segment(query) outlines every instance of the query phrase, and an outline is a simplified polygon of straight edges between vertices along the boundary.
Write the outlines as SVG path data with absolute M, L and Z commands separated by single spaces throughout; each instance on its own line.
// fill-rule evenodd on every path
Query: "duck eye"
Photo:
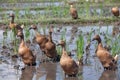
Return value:
M 115 62 L 114 58 L 112 61 L 113 62 Z

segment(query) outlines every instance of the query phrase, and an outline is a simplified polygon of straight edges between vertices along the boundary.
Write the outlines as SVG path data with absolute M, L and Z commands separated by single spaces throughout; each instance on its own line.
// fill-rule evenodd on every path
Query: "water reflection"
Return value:
M 102 75 L 99 80 L 117 80 L 116 73 L 116 71 L 107 70 L 103 72 Z
M 77 77 L 67 77 L 69 78 L 65 78 L 64 80 L 81 80 Z
M 57 70 L 58 63 L 46 62 L 48 63 L 44 63 L 40 64 L 38 68 L 37 69 L 37 73 L 36 71 L 37 75 L 36 73 L 36 79 L 39 80 L 39 79 L 42 80 L 56 80 L 56 74 L 58 74 L 60 72 L 58 71 Z M 60 68 L 59 70 L 61 70 Z
M 35 71 L 36 71 L 35 66 L 26 66 L 24 70 L 22 70 L 22 72 L 20 80 L 33 80 L 33 75 L 34 77 Z

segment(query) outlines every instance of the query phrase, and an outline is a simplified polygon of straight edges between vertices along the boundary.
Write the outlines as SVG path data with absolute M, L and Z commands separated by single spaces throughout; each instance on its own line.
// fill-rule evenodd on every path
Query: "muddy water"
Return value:
M 60 8 L 62 12 L 61 13 L 60 12 L 58 17 L 62 17 L 61 16 L 59 16 L 64 13 L 62 10 L 61 6 L 64 7 L 62 6 L 67 5 L 63 2 L 46 2 L 44 3 L 0 3 L 0 7 L 2 11 L 3 8 L 4 11 L 1 12 L 0 14 L 0 18 L 1 20 L 5 18 L 5 19 L 7 18 L 9 13 L 15 13 L 17 14 L 17 18 L 26 18 L 26 15 L 32 16 L 32 19 L 34 16 L 34 18 L 38 17 L 37 18 L 41 16 L 39 15 L 43 15 L 45 16 L 49 15 L 51 16 L 56 13 L 52 13 L 56 10 L 54 8 L 54 10 L 50 7 L 47 6 L 57 6 L 61 7 L 57 9 L 59 10 Z M 100 8 L 95 7 L 91 7 L 90 6 L 89 11 L 84 8 L 79 9 L 78 7 L 78 13 L 81 13 L 78 15 L 83 16 L 89 15 L 88 14 L 89 13 L 90 16 L 101 16 L 108 17 L 113 15 L 111 12 L 111 8 L 113 7 L 106 7 L 102 8 L 98 7 Z M 48 9 L 39 10 L 35 10 L 36 7 L 40 8 L 43 7 L 43 8 L 48 7 Z M 20 10 L 15 10 L 18 8 L 20 8 Z M 33 8 L 32 10 L 28 8 Z M 5 9 L 9 9 L 8 10 L 4 10 Z M 88 12 L 87 14 L 86 14 L 84 13 Z M 65 10 L 64 8 L 63 10 Z M 119 9 L 120 11 L 120 8 Z M 53 10 L 50 10 L 51 9 Z
M 17 11 L 18 17 L 18 18 L 22 18 L 27 16 L 25 15 L 32 15 L 32 17 L 43 15 L 47 15 L 45 14 L 53 16 L 51 15 L 55 14 L 53 12 L 53 10 L 26 10 L 28 9 L 24 10 L 22 9 Z M 96 8 L 92 8 L 92 6 L 89 10 L 89 15 L 94 16 L 103 16 L 108 17 L 113 15 L 111 12 L 111 7 L 108 7 L 104 9 Z M 11 13 L 17 13 L 13 10 L 5 10 L 7 11 L 2 11 L 0 14 L 0 19 L 8 17 L 8 14 Z M 84 15 L 84 16 L 87 14 L 81 13 L 82 12 L 78 10 L 78 13 L 80 13 L 80 15 Z M 109 10 L 106 12 L 104 11 Z M 85 12 L 87 11 L 82 11 Z M 59 17 L 59 16 L 58 15 L 58 17 Z
M 119 65 L 120 67 L 120 61 L 118 61 L 118 70 L 114 71 L 104 71 L 102 66 L 100 62 L 96 56 L 95 57 L 96 42 L 92 42 L 90 47 L 89 48 L 88 52 L 84 50 L 85 52 L 83 59 L 84 65 L 82 66 L 80 66 L 80 70 L 78 76 L 79 77 L 72 78 L 68 77 L 66 78 L 64 77 L 64 73 L 60 66 L 59 61 L 58 63 L 52 62 L 47 62 L 41 63 L 42 60 L 46 59 L 46 58 L 42 53 L 37 44 L 33 41 L 34 36 L 34 32 L 32 29 L 30 32 L 30 36 L 29 36 L 25 38 L 26 42 L 29 38 L 31 43 L 30 45 L 29 43 L 30 48 L 37 56 L 37 61 L 36 59 L 37 65 L 32 67 L 27 66 L 25 70 L 21 70 L 21 69 L 24 65 L 20 59 L 21 58 L 14 59 L 10 56 L 14 54 L 14 51 L 10 48 L 13 47 L 12 44 L 9 44 L 14 40 L 12 39 L 11 39 L 13 34 L 12 33 L 9 29 L 6 36 L 8 37 L 4 37 L 3 34 L 4 30 L 0 30 L 0 45 L 1 43 L 0 50 L 0 80 L 120 80 L 120 70 Z M 113 26 L 74 26 L 74 27 L 70 25 L 71 26 L 61 26 L 55 25 L 53 35 L 53 41 L 57 44 L 61 38 L 61 37 L 63 34 L 65 38 L 67 43 L 67 50 L 73 54 L 72 58 L 76 61 L 78 61 L 76 54 L 76 41 L 78 36 L 81 35 L 84 37 L 84 49 L 85 49 L 87 44 L 89 41 L 88 39 L 90 33 L 91 35 L 91 39 L 96 34 L 100 34 L 101 37 L 103 41 L 102 41 L 104 46 L 106 45 L 105 40 L 106 40 L 105 35 L 113 41 L 115 37 L 119 37 L 120 35 L 119 31 L 116 35 L 113 36 L 112 34 L 114 29 Z M 48 28 L 50 27 L 46 27 L 46 29 L 41 28 L 40 29 L 41 25 L 38 25 L 39 29 L 39 32 L 41 32 L 41 34 L 48 34 Z M 88 56 L 86 56 L 86 53 L 88 53 Z M 120 30 L 120 28 L 116 29 L 119 30 Z M 119 40 L 120 43 L 120 37 L 118 40 Z M 24 32 L 25 33 L 26 33 L 25 29 Z M 92 35 L 91 33 L 92 31 Z M 4 40 L 4 44 L 3 43 Z M 2 46 L 4 45 L 4 47 Z M 19 44 L 19 41 L 18 42 Z M 119 45 L 120 47 L 120 44 Z

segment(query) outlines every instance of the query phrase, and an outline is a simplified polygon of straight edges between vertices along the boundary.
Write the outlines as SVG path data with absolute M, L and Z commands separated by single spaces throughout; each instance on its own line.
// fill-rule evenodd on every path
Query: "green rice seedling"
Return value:
M 63 55 L 61 54 L 62 52 L 62 48 L 59 46 L 56 47 L 56 48 L 58 55 Z
M 90 12 L 89 7 L 89 3 L 87 2 L 86 1 L 85 6 L 86 17 L 88 17 L 90 16 L 89 13 L 90 15 L 89 10 Z
M 100 13 L 100 17 L 104 14 L 103 11 L 103 3 L 100 3 L 99 7 L 100 7 L 101 12 Z
M 115 55 L 120 53 L 120 43 L 119 45 L 120 40 L 119 42 L 120 38 L 119 40 L 116 36 L 115 40 L 113 40 L 111 48 L 111 52 L 114 57 Z
M 64 28 L 64 32 L 63 30 L 61 37 L 61 40 L 65 40 L 66 28 Z
M 30 9 L 27 7 L 25 10 L 25 17 L 26 19 L 31 17 L 30 13 Z
M 18 49 L 18 45 L 16 44 L 18 44 L 18 40 L 16 39 L 16 35 L 17 33 L 14 27 L 12 30 L 12 31 L 11 35 L 10 33 L 13 44 L 13 50 L 14 54 L 17 54 Z
M 14 9 L 15 15 L 15 19 L 17 19 L 18 21 L 19 17 L 19 9 L 15 8 Z
M 96 34 L 100 34 L 100 28 L 101 30 L 100 26 L 97 30 L 98 33 Z
M 62 40 L 66 42 L 65 36 L 66 32 L 66 30 L 65 28 L 63 32 L 62 33 L 60 41 L 61 40 Z M 59 55 L 61 55 L 62 51 L 62 48 L 59 46 L 57 46 L 57 50 Z M 66 46 L 66 48 L 69 48 L 67 46 Z M 66 50 L 67 50 L 67 49 L 66 49 Z
M 29 29 L 25 27 L 24 29 L 25 31 L 24 30 L 25 34 L 24 32 L 25 37 L 25 41 L 28 41 L 30 38 L 30 34 Z
M 46 35 L 46 31 L 47 29 L 45 25 L 43 28 L 42 26 L 43 34 Z
M 69 13 L 69 9 L 67 7 L 66 9 L 64 5 L 63 7 L 58 7 L 60 8 L 59 17 L 62 18 L 64 17 L 65 19 L 65 17 L 68 18 L 70 14 Z
M 77 48 L 77 56 L 79 60 L 83 57 L 84 51 L 84 39 L 82 35 L 78 35 L 80 36 L 78 37 L 76 42 Z
M 60 7 L 54 7 L 53 5 L 52 12 L 54 15 L 51 17 L 59 17 Z
M 6 29 L 4 33 L 3 31 L 3 37 L 2 46 L 4 46 L 6 42 L 5 39 L 6 41 L 7 35 L 7 31 Z
M 88 44 L 91 40 L 91 37 L 93 32 L 91 32 L 93 31 L 89 32 L 87 39 Z
M 80 74 L 82 73 L 78 74 L 78 76 L 79 80 L 83 80 L 83 75 Z

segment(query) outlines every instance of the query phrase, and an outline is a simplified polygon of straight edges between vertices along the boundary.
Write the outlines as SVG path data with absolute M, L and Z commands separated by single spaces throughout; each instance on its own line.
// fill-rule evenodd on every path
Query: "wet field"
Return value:
M 63 1 L 58 1 L 60 0 L 55 1 L 53 0 L 51 3 L 51 0 L 45 1 L 27 2 L 22 2 L 22 0 L 21 0 L 14 2 L 8 2 L 11 0 L 7 0 L 5 4 L 5 0 L 1 0 L 0 5 L 0 59 L 0 80 L 120 80 L 120 56 L 117 65 L 118 69 L 114 71 L 115 70 L 107 70 L 105 71 L 99 60 L 96 56 L 95 53 L 97 45 L 97 41 L 90 42 L 94 36 L 94 35 L 99 34 L 102 40 L 103 46 L 107 48 L 112 55 L 120 54 L 120 19 L 112 16 L 114 15 L 111 13 L 111 9 L 113 6 L 108 5 L 106 6 L 101 3 L 96 3 L 94 4 L 98 4 L 94 6 L 87 3 L 79 2 L 81 3 L 76 3 L 75 6 L 77 8 L 80 21 L 84 22 L 84 18 L 87 22 L 89 20 L 91 21 L 95 19 L 99 21 L 95 25 L 94 22 L 89 24 L 85 23 L 81 24 L 76 23 L 72 24 L 69 22 L 73 22 L 78 20 L 72 20 L 69 13 L 69 7 L 70 7 L 67 2 Z M 83 61 L 82 59 L 83 65 L 79 65 L 79 72 L 77 76 L 77 77 L 65 77 L 64 73 L 59 63 L 60 62 L 54 62 L 50 60 L 44 55 L 40 49 L 38 44 L 34 41 L 35 34 L 34 30 L 29 30 L 30 25 L 35 23 L 37 25 L 39 33 L 43 34 L 47 36 L 48 36 L 49 29 L 50 25 L 53 25 L 53 32 L 52 36 L 53 42 L 57 45 L 60 40 L 62 39 L 66 41 L 66 47 L 67 51 L 71 53 L 71 57 L 77 62 L 79 61 L 79 57 L 78 54 L 81 53 L 77 51 L 77 41 L 79 41 L 83 39 Z M 37 65 L 35 66 L 27 66 L 24 70 L 20 70 L 24 67 L 24 64 L 19 56 L 15 56 L 13 55 L 18 55 L 18 50 L 20 42 L 20 39 L 16 36 L 14 36 L 13 31 L 8 28 L 9 20 L 10 22 L 9 16 L 10 12 L 15 14 L 15 23 L 20 22 L 18 23 L 24 24 L 24 31 L 25 41 L 27 45 L 37 57 L 36 61 Z M 56 21 L 50 21 L 54 18 L 60 20 L 64 23 L 57 24 L 53 23 Z M 104 21 L 108 21 L 109 23 L 109 19 L 114 21 L 115 20 L 116 20 L 114 24 L 106 23 Z M 60 56 L 61 54 L 61 47 L 57 46 L 57 51 Z M 46 21 L 47 19 L 51 22 L 46 22 L 48 23 L 44 25 L 39 21 Z M 120 10 L 120 6 L 118 2 L 113 5 L 118 5 L 119 10 Z M 67 20 L 70 24 L 66 24 Z M 103 17 L 103 21 L 98 19 L 102 19 Z M 62 18 L 64 18 L 63 22 Z M 106 3 L 109 4 L 111 3 Z M 39 22 L 37 23 L 34 22 Z M 79 37 L 81 36 L 82 38 Z
M 78 76 L 74 78 L 68 77 L 66 78 L 65 79 L 63 70 L 62 70 L 60 65 L 59 62 L 46 61 L 42 62 L 42 61 L 46 59 L 45 54 L 44 56 L 38 46 L 33 39 L 35 34 L 33 29 L 28 33 L 27 31 L 29 27 L 29 25 L 24 29 L 25 39 L 25 40 L 27 44 L 33 52 L 33 53 L 37 55 L 37 61 L 36 59 L 37 65 L 32 67 L 28 66 L 25 70 L 21 70 L 21 69 L 24 65 L 22 61 L 21 61 L 19 57 L 18 58 L 14 58 L 11 56 L 18 52 L 15 52 L 15 47 L 18 47 L 20 42 L 19 43 L 19 38 L 17 38 L 18 41 L 16 45 L 14 47 L 13 43 L 14 39 L 11 37 L 13 37 L 13 33 L 8 29 L 6 35 L 2 35 L 5 34 L 5 30 L 0 30 L 0 40 L 1 44 L 0 49 L 0 80 L 43 80 L 119 80 L 120 78 L 119 71 L 120 73 L 119 66 L 120 65 L 119 63 L 120 61 L 118 61 L 118 70 L 112 71 L 111 70 L 105 71 L 104 70 L 99 60 L 95 55 L 96 45 L 97 47 L 97 43 L 96 41 L 92 42 L 91 43 L 88 50 L 85 49 L 90 40 L 92 39 L 95 34 L 100 34 L 101 39 L 102 37 L 102 42 L 104 46 L 109 46 L 112 48 L 115 44 L 114 45 L 115 42 L 119 44 L 116 45 L 116 50 L 118 55 L 120 52 L 120 47 L 119 49 L 120 43 L 120 33 L 116 30 L 120 30 L 120 28 L 119 27 L 115 27 L 111 25 L 105 26 L 90 26 L 66 25 L 68 26 L 60 25 L 54 25 L 54 30 L 52 35 L 53 41 L 57 44 L 62 37 L 66 40 L 67 46 L 67 51 L 72 53 L 72 57 L 76 62 L 78 61 L 77 54 L 77 50 L 76 52 L 77 47 L 76 45 L 76 41 L 79 35 L 82 35 L 84 39 L 84 45 L 83 66 L 78 66 L 80 67 Z M 44 28 L 43 26 L 38 24 L 38 31 L 42 34 L 48 35 L 48 30 L 50 26 L 48 25 L 44 25 Z M 110 43 L 106 43 L 106 40 L 108 40 L 108 38 Z M 58 50 L 61 47 L 57 47 Z M 116 32 L 114 35 L 113 33 L 116 31 Z M 109 51 L 112 52 L 112 49 Z M 30 35 L 25 35 L 28 34 Z

